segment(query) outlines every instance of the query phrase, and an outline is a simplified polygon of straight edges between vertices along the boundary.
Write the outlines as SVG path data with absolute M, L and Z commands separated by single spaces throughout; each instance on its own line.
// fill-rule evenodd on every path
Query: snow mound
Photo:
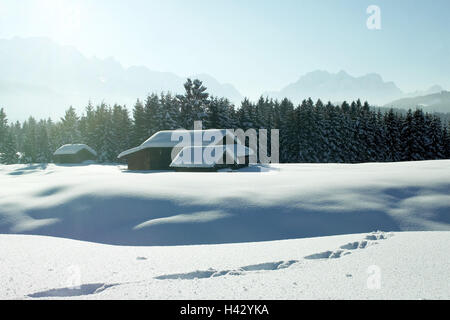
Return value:
M 211 244 L 282 240 L 370 232 L 374 230 L 397 231 L 450 231 L 450 160 L 399 163 L 339 164 L 297 164 L 253 166 L 238 171 L 202 173 L 180 173 L 168 171 L 129 172 L 122 165 L 22 165 L 0 166 L 0 233 L 53 236 L 108 244 L 145 246 Z
M 0 235 L 0 299 L 189 299 L 235 299 L 239 300 L 304 299 L 449 299 L 450 241 L 450 232 L 377 232 L 370 233 L 267 242 L 192 246 L 154 247 L 132 247 L 114 246 L 41 236 Z M 340 251 L 339 256 L 326 254 Z

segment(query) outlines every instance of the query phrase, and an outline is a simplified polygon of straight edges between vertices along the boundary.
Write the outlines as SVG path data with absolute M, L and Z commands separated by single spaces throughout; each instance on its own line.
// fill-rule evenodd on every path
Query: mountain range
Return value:
M 173 94 L 184 93 L 183 85 L 187 77 L 181 77 L 173 73 L 154 71 L 142 66 L 133 66 L 125 69 L 119 62 L 112 58 L 105 59 L 87 58 L 74 48 L 69 46 L 62 46 L 46 38 L 14 38 L 10 40 L 0 40 L 0 107 L 5 107 L 9 119 L 17 119 L 22 120 L 31 115 L 38 118 L 60 115 L 71 105 L 78 110 L 83 110 L 90 100 L 94 103 L 106 102 L 133 105 L 137 98 L 143 99 L 150 93 L 170 92 Z M 209 93 L 215 96 L 226 97 L 233 101 L 239 102 L 243 97 L 232 85 L 219 83 L 215 78 L 206 74 L 188 76 L 202 80 Z
M 385 107 L 391 107 L 407 109 L 412 108 L 419 107 L 425 111 L 430 112 L 435 112 L 446 113 L 450 112 L 450 91 L 440 91 L 440 92 L 424 95 L 423 96 L 409 97 L 393 101 L 385 105 Z
M 176 94 L 184 92 L 183 84 L 187 78 L 168 72 L 155 71 L 143 66 L 134 66 L 126 68 L 113 58 L 102 59 L 86 57 L 73 47 L 60 45 L 46 38 L 16 38 L 0 40 L 0 107 L 4 107 L 10 120 L 23 120 L 30 115 L 39 118 L 62 116 L 65 110 L 71 105 L 81 112 L 90 100 L 94 105 L 104 101 L 109 104 L 119 103 L 129 106 L 133 105 L 137 98 L 143 99 L 150 93 L 170 92 Z M 355 77 L 343 71 L 332 73 L 325 71 L 313 71 L 302 76 L 294 83 L 288 85 L 279 91 L 266 92 L 262 95 L 278 99 L 286 97 L 297 103 L 310 96 L 314 100 L 338 102 L 360 99 L 369 101 L 372 105 L 385 106 L 395 105 L 400 108 L 411 108 L 419 104 L 430 106 L 436 105 L 436 111 L 450 112 L 448 97 L 441 86 L 434 86 L 424 91 L 417 91 L 413 93 L 404 93 L 392 82 L 385 82 L 379 74 L 371 73 L 363 76 Z M 213 96 L 226 97 L 238 106 L 244 97 L 232 84 L 224 84 L 207 74 L 190 75 L 189 77 L 201 79 Z
M 434 85 L 426 90 L 405 93 L 396 86 L 394 82 L 385 82 L 380 75 L 373 73 L 358 77 L 354 77 L 343 71 L 334 74 L 326 71 L 314 71 L 304 75 L 296 82 L 289 85 L 277 92 L 268 92 L 264 95 L 279 99 L 286 97 L 299 104 L 305 98 L 310 97 L 314 100 L 320 99 L 325 102 L 339 103 L 345 101 L 352 101 L 357 99 L 366 100 L 372 105 L 405 109 L 420 107 L 431 112 L 450 112 L 450 92 L 446 91 L 439 85 Z
M 265 93 L 269 96 L 280 99 L 286 97 L 297 103 L 301 102 L 306 97 L 310 97 L 314 100 L 320 99 L 324 101 L 338 102 L 355 100 L 359 98 L 362 100 L 366 100 L 373 104 L 382 104 L 402 96 L 403 92 L 392 82 L 384 82 L 380 75 L 373 73 L 358 77 L 354 77 L 343 71 L 336 73 L 330 73 L 326 71 L 318 71 L 308 73 L 301 77 L 298 81 L 287 86 L 277 92 L 271 92 Z

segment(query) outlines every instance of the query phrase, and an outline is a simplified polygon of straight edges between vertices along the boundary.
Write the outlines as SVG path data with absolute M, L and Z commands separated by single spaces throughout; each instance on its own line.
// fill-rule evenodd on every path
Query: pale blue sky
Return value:
M 254 97 L 265 91 L 278 89 L 296 80 L 304 73 L 318 69 L 334 72 L 344 70 L 357 77 L 371 72 L 379 73 L 386 81 L 394 81 L 403 91 L 412 91 L 438 84 L 450 90 L 450 1 L 446 0 L 310 0 L 160 0 L 0 0 L 0 38 L 39 36 L 48 37 L 60 43 L 72 45 L 88 56 L 106 57 L 113 56 L 125 66 L 144 65 L 154 70 L 173 72 L 182 76 L 199 73 L 208 73 L 222 82 L 230 82 L 245 95 Z M 367 30 L 367 7 L 372 4 L 380 6 L 382 30 Z

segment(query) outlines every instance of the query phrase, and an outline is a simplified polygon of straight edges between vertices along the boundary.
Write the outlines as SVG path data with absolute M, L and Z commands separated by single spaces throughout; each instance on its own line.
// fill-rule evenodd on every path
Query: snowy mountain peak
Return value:
M 124 68 L 120 62 L 113 57 L 102 59 L 94 57 L 88 58 L 73 47 L 60 45 L 47 38 L 16 38 L 0 40 L 0 106 L 5 108 L 11 121 L 22 120 L 31 115 L 37 118 L 60 117 L 71 104 L 79 111 L 83 110 L 89 101 L 96 103 L 103 101 L 109 104 L 119 103 L 129 106 L 133 104 L 137 98 L 143 99 L 148 94 L 154 92 L 171 92 L 175 94 L 184 92 L 183 85 L 187 78 L 168 72 L 153 71 L 144 66 L 139 66 Z M 203 74 L 199 76 L 208 89 L 208 93 L 215 96 L 226 97 L 231 101 L 237 103 L 241 101 L 242 96 L 234 87 L 228 84 L 224 85 L 209 75 Z
M 301 77 L 298 81 L 285 87 L 281 91 L 267 94 L 270 96 L 281 99 L 286 97 L 297 103 L 309 97 L 326 101 L 330 101 L 357 100 L 355 99 L 367 100 L 375 105 L 403 95 L 402 91 L 392 82 L 385 82 L 379 74 L 375 73 L 371 73 L 359 77 L 355 77 L 342 70 L 337 73 L 331 73 L 321 70 L 310 72 Z

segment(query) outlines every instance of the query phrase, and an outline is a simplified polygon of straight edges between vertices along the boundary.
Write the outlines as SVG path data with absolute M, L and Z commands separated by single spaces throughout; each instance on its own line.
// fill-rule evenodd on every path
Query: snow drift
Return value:
M 165 245 L 212 244 L 277 240 L 370 232 L 374 230 L 395 231 L 411 231 L 450 230 L 450 160 L 398 163 L 340 164 L 301 164 L 254 166 L 234 172 L 200 173 L 152 172 L 132 172 L 119 165 L 22 165 L 0 166 L 0 233 L 54 236 L 107 244 L 148 246 Z

